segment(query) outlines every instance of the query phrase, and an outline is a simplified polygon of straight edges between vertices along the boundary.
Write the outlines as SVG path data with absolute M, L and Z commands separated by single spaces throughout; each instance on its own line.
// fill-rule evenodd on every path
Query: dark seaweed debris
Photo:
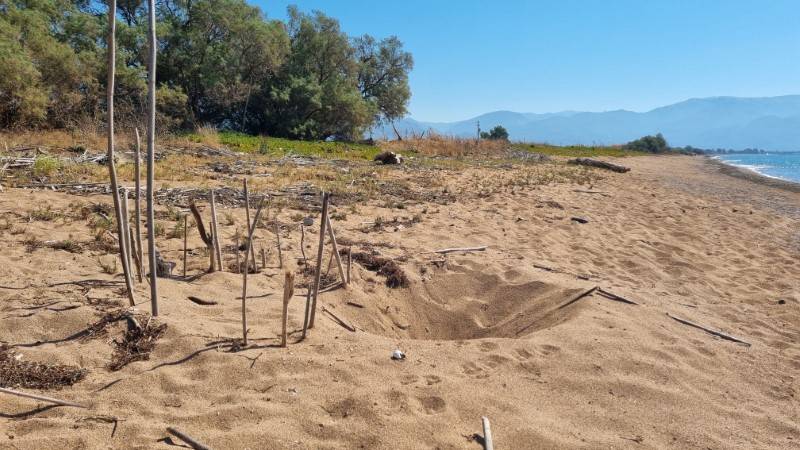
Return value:
M 24 361 L 19 358 L 17 353 L 6 345 L 1 345 L 0 350 L 0 387 L 17 388 L 49 389 L 72 385 L 83 379 L 87 375 L 87 370 L 76 366 L 57 364 L 47 364 L 29 361 Z
M 360 264 L 368 270 L 376 272 L 378 274 L 386 277 L 386 286 L 391 288 L 408 287 L 409 281 L 404 271 L 395 260 L 384 257 L 377 254 L 364 252 L 353 252 L 352 259 Z

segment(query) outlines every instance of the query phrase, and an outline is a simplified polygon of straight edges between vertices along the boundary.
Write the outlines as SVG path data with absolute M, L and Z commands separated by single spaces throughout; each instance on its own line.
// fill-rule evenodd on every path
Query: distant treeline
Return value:
M 302 139 L 358 139 L 372 124 L 404 116 L 409 99 L 408 75 L 414 61 L 396 36 L 378 40 L 368 35 L 351 37 L 341 31 L 338 21 L 319 12 L 306 14 L 290 6 L 287 21 L 267 20 L 259 9 L 240 0 L 158 0 L 156 9 L 158 25 L 157 104 L 159 132 L 209 124 L 222 129 Z M 55 128 L 102 127 L 105 108 L 107 15 L 102 3 L 85 0 L 0 0 L 0 128 L 50 127 Z M 118 0 L 116 107 L 119 122 L 142 125 L 146 103 L 147 5 L 143 0 Z

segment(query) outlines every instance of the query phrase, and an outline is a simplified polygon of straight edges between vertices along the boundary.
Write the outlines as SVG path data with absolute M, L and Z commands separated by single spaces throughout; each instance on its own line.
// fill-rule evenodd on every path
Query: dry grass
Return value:
M 407 138 L 402 141 L 387 141 L 380 144 L 381 149 L 404 153 L 411 152 L 427 156 L 462 157 L 468 156 L 481 157 L 495 157 L 504 155 L 510 148 L 510 142 L 499 140 L 479 140 L 440 135 L 433 133 L 426 137 L 415 137 Z

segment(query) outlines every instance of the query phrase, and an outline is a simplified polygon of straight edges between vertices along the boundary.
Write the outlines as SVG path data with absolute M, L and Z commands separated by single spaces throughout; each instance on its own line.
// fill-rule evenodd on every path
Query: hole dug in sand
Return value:
M 443 340 L 462 340 L 486 338 L 520 338 L 537 331 L 551 327 L 575 317 L 584 306 L 584 302 L 575 302 L 566 307 L 558 308 L 588 289 L 581 286 L 567 286 L 543 281 L 511 282 L 498 275 L 489 274 L 461 267 L 454 272 L 436 274 L 433 279 L 424 282 L 416 280 L 406 290 L 389 292 L 389 305 L 380 308 L 380 317 L 372 317 L 364 322 L 364 329 L 375 334 L 416 339 Z

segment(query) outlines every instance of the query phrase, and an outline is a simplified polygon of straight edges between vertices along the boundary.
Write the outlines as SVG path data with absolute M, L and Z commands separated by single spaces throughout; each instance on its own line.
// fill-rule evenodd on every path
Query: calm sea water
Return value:
M 734 165 L 752 170 L 766 176 L 777 178 L 800 183 L 800 153 L 770 153 L 766 154 L 734 154 L 717 156 L 722 161 Z

